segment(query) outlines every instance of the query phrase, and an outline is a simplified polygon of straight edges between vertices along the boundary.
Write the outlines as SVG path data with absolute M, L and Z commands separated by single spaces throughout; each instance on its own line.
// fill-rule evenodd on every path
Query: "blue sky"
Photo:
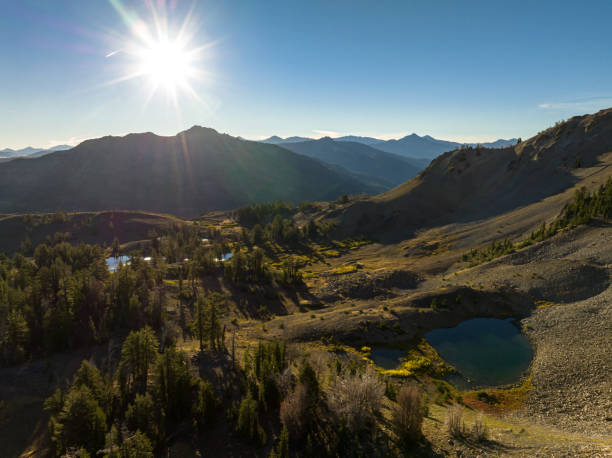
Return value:
M 559 120 L 612 106 L 612 26 L 612 2 L 604 1 L 396 1 L 198 1 L 168 0 L 165 9 L 171 38 L 190 12 L 192 38 L 186 48 L 207 47 L 191 65 L 205 75 L 189 82 L 196 95 L 179 90 L 175 106 L 162 88 L 147 101 L 148 75 L 109 85 L 131 71 L 135 59 L 120 50 L 134 39 L 127 17 L 152 25 L 151 10 L 143 0 L 19 0 L 0 0 L 0 147 L 48 146 L 87 138 L 147 131 L 169 136 L 196 123 L 248 138 L 262 138 L 273 134 L 313 136 L 355 134 L 392 138 L 414 133 L 461 141 L 482 141 L 519 136 L 526 138 Z

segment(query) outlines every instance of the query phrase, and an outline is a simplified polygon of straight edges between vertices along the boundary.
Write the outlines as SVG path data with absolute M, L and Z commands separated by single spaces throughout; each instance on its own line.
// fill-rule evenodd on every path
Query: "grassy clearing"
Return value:
M 555 303 L 550 301 L 542 300 L 537 300 L 535 301 L 534 302 L 534 306 L 535 305 L 537 309 L 543 309 L 554 306 L 559 305 Z
M 532 423 L 526 420 L 514 419 L 510 420 L 502 416 L 484 413 L 483 421 L 489 431 L 489 442 L 482 444 L 464 442 L 464 444 L 473 447 L 473 451 L 481 456 L 490 453 L 494 456 L 500 455 L 500 448 L 487 448 L 498 445 L 514 452 L 513 455 L 524 456 L 533 456 L 535 450 L 545 447 L 572 447 L 578 444 L 590 447 L 596 445 L 605 449 L 609 448 L 612 444 L 611 438 L 596 438 L 579 434 L 570 433 L 549 427 Z M 441 425 L 447 424 L 450 407 L 431 404 L 428 407 L 428 416 L 424 419 L 423 429 L 425 437 L 433 443 L 438 443 L 443 449 L 448 442 L 448 435 L 441 430 Z M 463 409 L 463 417 L 468 427 L 474 423 L 481 413 L 477 410 L 468 409 Z
M 500 388 L 481 390 L 474 390 L 463 392 L 463 398 L 465 404 L 475 409 L 492 412 L 506 412 L 520 409 L 523 405 L 529 394 L 534 388 L 531 375 L 518 386 L 509 388 Z
M 354 264 L 350 264 L 348 265 L 344 265 L 332 270 L 330 273 L 332 275 L 342 275 L 356 272 L 358 270 L 358 266 Z

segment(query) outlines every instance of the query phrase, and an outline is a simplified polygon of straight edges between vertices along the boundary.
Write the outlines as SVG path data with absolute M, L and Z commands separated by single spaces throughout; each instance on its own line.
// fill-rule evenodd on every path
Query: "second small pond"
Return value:
M 533 357 L 533 351 L 529 342 L 514 323 L 514 319 L 477 318 L 465 321 L 452 328 L 442 328 L 428 332 L 425 336 L 428 341 L 437 351 L 443 359 L 456 368 L 464 380 L 452 380 L 461 385 L 474 386 L 492 386 L 509 384 L 517 381 L 523 372 L 527 370 Z

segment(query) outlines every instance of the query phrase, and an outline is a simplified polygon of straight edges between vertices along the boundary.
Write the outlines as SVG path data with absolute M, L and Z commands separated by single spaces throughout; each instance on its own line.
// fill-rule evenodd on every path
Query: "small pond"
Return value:
M 125 264 L 129 263 L 131 257 L 127 256 L 120 256 L 118 257 L 112 257 L 106 258 L 106 263 L 107 267 L 110 272 L 116 272 L 118 268 L 120 263 Z
M 401 360 L 404 355 L 404 351 L 397 349 L 388 348 L 380 347 L 371 347 L 370 357 L 373 362 L 378 366 L 386 370 L 395 369 L 401 364 Z
M 453 376 L 451 381 L 463 388 L 479 386 L 491 386 L 508 384 L 516 382 L 524 371 L 528 368 L 533 356 L 533 351 L 529 342 L 521 333 L 518 327 L 513 324 L 514 319 L 477 318 L 465 321 L 454 327 L 438 329 L 429 332 L 424 336 L 430 344 L 436 349 L 443 359 L 456 368 L 461 376 Z

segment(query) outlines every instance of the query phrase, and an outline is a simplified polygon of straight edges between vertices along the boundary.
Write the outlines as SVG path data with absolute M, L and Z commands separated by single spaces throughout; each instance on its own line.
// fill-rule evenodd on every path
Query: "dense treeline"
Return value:
M 51 450 L 54 455 L 80 456 L 143 457 L 164 454 L 175 440 L 187 440 L 195 449 L 220 422 L 228 439 L 273 456 L 366 456 L 382 450 L 387 455 L 420 437 L 420 420 L 410 426 L 398 416 L 397 443 L 379 428 L 383 398 L 395 399 L 395 390 L 389 390 L 389 383 L 357 357 L 350 364 L 336 359 L 325 367 L 311 363 L 307 355 L 293 353 L 290 358 L 284 342 L 260 343 L 236 354 L 236 322 L 228 323 L 226 316 L 232 304 L 226 290 L 243 289 L 257 292 L 302 282 L 298 263 L 290 256 L 271 258 L 280 244 L 309 244 L 315 239 L 324 240 L 326 229 L 312 221 L 303 228 L 277 214 L 264 227 L 254 224 L 245 240 L 238 233 L 224 235 L 196 224 L 172 228 L 163 235 L 152 234 L 151 242 L 124 254 L 118 241 L 107 249 L 94 245 L 71 245 L 60 234 L 29 250 L 31 255 L 0 256 L 0 365 L 9 365 L 65 351 L 112 341 L 121 343 L 120 353 L 109 346 L 107 353 L 98 356 L 99 365 L 85 360 L 69 382 L 50 381 L 56 389 L 44 404 L 50 416 L 48 428 Z M 200 346 L 191 359 L 177 347 L 179 329 Z M 422 419 L 421 394 L 417 391 L 411 396 L 409 418 Z M 111 273 L 105 264 L 109 251 L 113 256 L 129 255 L 129 260 Z M 212 291 L 203 286 L 222 280 L 222 288 Z M 221 376 L 204 376 L 207 366 Z
M 168 272 L 179 277 L 180 297 L 192 306 L 196 303 L 199 280 L 206 275 L 222 274 L 233 285 L 282 283 L 295 284 L 301 281 L 298 265 L 290 258 L 273 270 L 263 250 L 252 243 L 256 241 L 263 245 L 269 240 L 303 240 L 303 232 L 291 221 L 276 217 L 260 235 L 256 225 L 253 229 L 253 238 L 244 243 L 230 241 L 218 236 L 215 242 L 203 243 L 200 227 L 177 226 L 162 237 L 155 234 L 146 250 L 147 262 L 140 251 L 130 252 L 130 263 L 120 266 L 115 274 L 110 274 L 105 263 L 105 250 L 99 246 L 83 244 L 73 246 L 65 241 L 65 236 L 59 234 L 36 247 L 26 249 L 32 255 L 27 258 L 18 252 L 11 258 L 0 254 L 0 365 L 16 364 L 31 357 L 39 357 L 56 352 L 104 342 L 118 329 L 130 330 L 146 325 L 158 330 L 163 324 L 164 306 L 167 300 L 167 288 L 163 281 Z M 122 253 L 117 241 L 111 248 L 111 255 L 118 256 Z M 315 222 L 306 227 L 313 234 L 320 234 L 320 229 Z M 233 256 L 225 261 L 228 252 Z
M 311 206 L 305 203 L 297 207 L 282 202 L 249 206 L 238 211 L 258 221 L 271 220 L 263 226 L 256 222 L 250 229 L 243 227 L 241 232 L 221 235 L 218 229 L 197 224 L 177 224 L 165 229 L 163 234 L 152 232 L 150 243 L 133 248 L 129 253 L 124 253 L 117 238 L 109 248 L 83 244 L 74 246 L 67 243 L 67 234 L 57 234 L 35 248 L 26 243 L 22 252 L 10 257 L 0 256 L 0 365 L 8 365 L 60 351 L 104 342 L 119 329 L 125 332 L 148 324 L 156 331 L 163 325 L 168 289 L 165 279 L 177 279 L 179 286 L 178 300 L 194 309 L 197 303 L 200 280 L 209 275 L 222 276 L 229 284 L 269 298 L 276 297 L 274 287 L 301 285 L 303 260 L 286 252 L 311 253 L 313 242 L 325 242 L 331 227 L 311 219 L 301 228 L 292 219 L 281 216 L 308 210 Z M 128 254 L 130 261 L 111 275 L 106 267 L 105 258 L 107 251 L 115 257 Z M 51 217 L 57 221 L 70 217 L 59 211 Z M 279 259 L 278 250 L 284 251 Z
M 384 397 L 396 402 L 397 394 L 392 383 L 386 381 L 367 364 L 354 360 L 349 363 L 343 363 L 338 359 L 329 361 L 326 368 L 316 367 L 306 358 L 302 357 L 296 361 L 289 361 L 284 343 L 273 342 L 260 344 L 244 355 L 242 376 L 244 381 L 242 399 L 230 409 L 227 416 L 236 426 L 237 432 L 259 446 L 271 443 L 267 426 L 272 418 L 274 425 L 280 421 L 278 438 L 269 456 L 274 457 L 302 456 L 306 457 L 367 456 L 389 456 L 401 454 L 401 450 L 407 450 L 420 438 L 423 413 L 422 394 L 414 388 L 409 395 L 409 404 L 396 405 L 392 418 L 397 421 L 392 428 L 395 436 L 393 441 L 378 428 Z M 403 421 L 409 412 L 412 421 Z
M 115 275 L 110 275 L 106 267 L 104 252 L 100 246 L 84 245 L 73 246 L 63 241 L 40 244 L 35 250 L 32 259 L 26 259 L 20 254 L 15 254 L 11 260 L 5 256 L 0 257 L 0 363 L 5 365 L 17 363 L 31 356 L 38 356 L 104 341 L 116 329 L 140 327 L 146 324 L 158 329 L 161 323 L 165 293 L 162 285 L 163 273 L 152 265 L 135 259 L 131 266 L 122 266 Z
M 222 340 L 213 353 L 229 358 L 232 362 L 216 385 L 202 378 L 196 365 L 174 346 L 161 347 L 154 331 L 149 326 L 130 333 L 124 341 L 118 362 L 110 360 L 99 369 L 95 364 L 84 360 L 69 385 L 57 389 L 45 402 L 45 408 L 51 415 L 48 425 L 52 451 L 55 455 L 81 456 L 142 457 L 158 455 L 166 451 L 170 440 L 189 440 L 196 444 L 221 422 L 228 441 L 241 444 L 254 455 L 256 450 L 270 450 L 270 457 L 306 456 L 391 456 L 409 449 L 421 436 L 421 424 L 424 412 L 421 393 L 414 387 L 397 391 L 367 364 L 359 360 L 343 363 L 336 359 L 323 368 L 317 368 L 303 355 L 292 361 L 283 342 L 261 342 L 243 352 L 242 363 L 237 362 L 232 348 L 231 357 Z M 392 438 L 380 430 L 381 409 L 385 396 L 392 404 Z
M 274 217 L 279 216 L 283 218 L 289 218 L 299 212 L 307 213 L 311 211 L 315 208 L 313 204 L 309 202 L 303 202 L 296 206 L 288 202 L 278 201 L 270 203 L 254 204 L 242 207 L 235 211 L 235 218 L 241 225 L 250 226 L 257 224 L 264 225 L 270 222 Z
M 265 284 L 277 280 L 289 284 L 299 282 L 300 278 L 296 264 L 288 261 L 281 271 L 272 271 L 259 247 L 245 252 L 237 246 L 231 259 L 225 262 L 220 261 L 223 246 L 202 246 L 201 240 L 197 245 L 181 236 L 182 231 L 168 237 L 156 247 L 155 239 L 150 250 L 153 255 L 147 261 L 136 253 L 131 253 L 129 264 L 121 264 L 113 275 L 107 269 L 104 250 L 98 246 L 82 244 L 74 246 L 60 240 L 39 245 L 30 259 L 18 253 L 11 258 L 0 256 L 0 365 L 16 364 L 32 357 L 41 357 L 52 353 L 105 342 L 114 333 L 149 325 L 157 331 L 164 322 L 164 311 L 167 300 L 166 272 L 171 268 L 179 278 L 179 298 L 193 307 L 198 303 L 199 279 L 206 275 L 219 273 L 233 284 Z M 171 250 L 182 255 L 194 256 L 174 266 L 168 262 Z
M 492 241 L 490 245 L 483 249 L 475 250 L 477 249 L 472 249 L 468 254 L 464 254 L 462 258 L 463 262 L 469 262 L 473 265 L 488 261 L 507 254 L 514 252 L 515 248 L 513 242 L 508 239 L 505 239 L 500 241 Z
M 186 355 L 171 345 L 161 352 L 159 343 L 153 330 L 148 327 L 129 333 L 123 344 L 117 369 L 109 368 L 104 373 L 88 361 L 83 361 L 70 386 L 63 391 L 60 387 L 45 401 L 45 409 L 50 412 L 49 431 L 54 454 L 59 455 L 77 453 L 81 456 L 92 456 L 102 449 L 108 457 L 144 457 L 151 456 L 165 445 L 167 437 L 182 422 L 188 421 L 198 432 L 203 432 L 215 423 L 219 402 L 210 383 L 193 374 Z
M 310 241 L 314 241 L 329 234 L 333 226 L 318 223 L 312 219 L 305 225 L 302 228 L 298 227 L 292 219 L 276 215 L 269 224 L 263 225 L 256 223 L 250 230 L 246 227 L 242 228 L 240 240 L 245 245 L 261 245 L 266 242 L 272 242 L 284 245 L 294 245 Z
M 273 270 L 266 252 L 273 251 L 273 245 L 278 245 L 286 249 L 307 250 L 312 242 L 325 240 L 332 227 L 310 220 L 303 227 L 299 227 L 292 219 L 277 214 L 265 227 L 257 223 L 250 229 L 242 227 L 239 237 L 223 238 L 220 234 L 211 232 L 211 244 L 205 246 L 201 242 L 201 229 L 194 227 L 182 227 L 169 232 L 163 239 L 159 238 L 154 239 L 152 250 L 157 250 L 168 262 L 185 261 L 185 266 L 180 275 L 194 279 L 200 276 L 216 272 L 222 263 L 224 276 L 227 280 L 236 285 L 255 284 L 265 285 L 275 281 L 287 284 L 300 284 L 301 278 L 297 263 L 290 257 Z M 274 208 L 287 209 L 286 204 L 281 202 L 274 204 L 263 204 L 244 208 Z

